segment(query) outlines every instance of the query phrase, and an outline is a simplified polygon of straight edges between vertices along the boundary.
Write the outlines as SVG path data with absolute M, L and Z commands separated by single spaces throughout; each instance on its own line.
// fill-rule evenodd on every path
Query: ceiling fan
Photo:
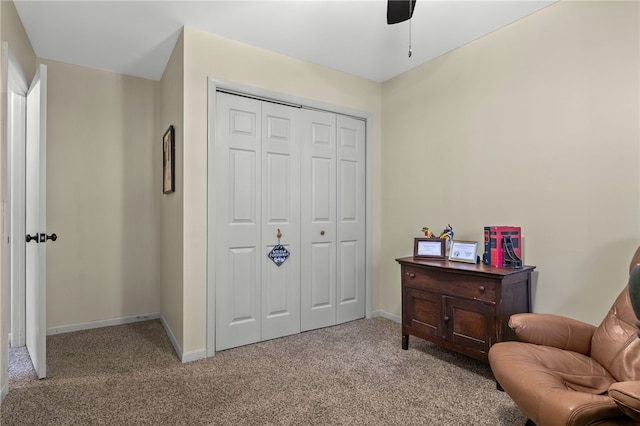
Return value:
M 411 42 L 411 19 L 415 8 L 416 0 L 388 0 L 387 15 L 387 22 L 389 25 L 398 23 L 409 20 L 409 43 L 408 56 L 410 59 L 412 55 Z
M 413 14 L 413 10 L 415 9 L 416 0 L 388 0 L 387 15 L 387 24 L 393 24 L 402 22 L 411 18 Z

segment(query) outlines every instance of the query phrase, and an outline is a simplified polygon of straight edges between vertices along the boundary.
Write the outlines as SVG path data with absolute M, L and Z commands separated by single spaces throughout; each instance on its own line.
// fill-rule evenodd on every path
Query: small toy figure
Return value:
M 449 223 L 441 233 L 439 237 L 439 238 L 443 238 L 447 240 L 452 240 L 454 235 L 454 233 L 451 225 Z
M 424 232 L 425 237 L 430 238 L 434 238 L 434 234 L 430 231 L 428 227 L 424 227 L 420 230 L 423 232 Z

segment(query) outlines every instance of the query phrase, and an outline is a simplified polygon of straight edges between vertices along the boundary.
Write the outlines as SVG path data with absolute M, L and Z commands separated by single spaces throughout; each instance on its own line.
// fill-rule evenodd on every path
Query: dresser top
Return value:
M 446 260 L 424 259 L 414 259 L 413 257 L 397 258 L 397 262 L 403 265 L 415 266 L 422 267 L 426 269 L 435 269 L 471 273 L 475 273 L 484 275 L 505 276 L 526 272 L 529 273 L 535 269 L 535 266 L 525 265 L 520 268 L 504 268 L 487 265 L 480 263 L 476 264 Z

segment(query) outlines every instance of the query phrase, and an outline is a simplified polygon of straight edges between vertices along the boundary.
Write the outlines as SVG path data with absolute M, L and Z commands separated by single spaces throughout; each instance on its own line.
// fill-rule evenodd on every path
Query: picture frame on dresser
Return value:
M 414 238 L 414 252 L 413 257 L 416 259 L 446 259 L 445 252 L 445 239 L 439 238 Z
M 472 263 L 477 263 L 478 242 L 472 241 L 452 241 L 450 250 L 449 255 L 449 260 L 454 261 Z

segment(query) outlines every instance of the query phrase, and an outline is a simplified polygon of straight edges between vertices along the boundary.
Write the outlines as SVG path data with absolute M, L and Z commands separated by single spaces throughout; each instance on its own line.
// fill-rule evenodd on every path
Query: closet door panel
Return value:
M 262 201 L 262 243 L 263 251 L 261 255 L 262 269 L 262 340 L 280 337 L 300 332 L 300 162 L 299 109 L 264 102 L 262 106 L 263 116 L 263 127 L 262 148 L 263 152 Z M 278 266 L 268 255 L 277 244 L 284 246 L 290 254 L 286 261 Z
M 311 253 L 311 280 L 310 285 L 311 297 L 311 301 L 310 305 L 311 311 L 332 310 L 334 304 L 335 294 L 333 287 L 331 272 L 333 260 L 335 253 L 332 248 L 332 244 L 324 243 L 313 243 Z
M 228 179 L 229 185 L 228 192 L 229 224 L 239 229 L 244 229 L 250 232 L 256 231 L 252 228 L 258 225 L 257 209 L 256 208 L 257 189 L 256 168 L 257 164 L 255 151 L 249 151 L 229 148 L 229 172 Z
M 277 153 L 266 153 L 266 162 L 265 191 L 267 191 L 265 198 L 266 203 L 265 208 L 266 222 L 273 224 L 279 223 L 286 224 L 290 223 L 291 195 L 290 186 L 291 182 L 291 160 L 290 155 Z
M 302 147 L 301 176 L 301 197 L 302 243 L 301 322 L 302 331 L 332 325 L 336 323 L 336 187 L 336 145 L 335 114 L 315 111 L 304 111 L 302 122 L 304 123 Z
M 259 282 L 259 277 L 255 275 L 256 268 L 254 267 L 258 260 L 255 247 L 235 247 L 229 249 L 229 263 L 228 268 L 230 281 L 235 284 L 229 291 L 229 312 L 230 326 L 256 322 L 260 319 L 255 315 L 259 310 L 259 304 L 258 295 L 255 291 L 256 286 Z
M 337 115 L 337 160 L 338 164 L 337 177 L 338 186 L 337 209 L 338 214 L 337 225 L 338 254 L 337 259 L 337 324 L 365 317 L 365 255 L 366 220 L 365 215 L 366 208 L 365 199 L 366 182 L 365 169 L 365 125 L 364 121 L 345 116 Z
M 358 302 L 358 288 L 357 284 L 360 272 L 357 263 L 358 259 L 359 245 L 358 241 L 341 241 L 339 247 L 340 258 L 338 263 L 340 263 L 338 281 L 339 285 L 338 292 L 340 296 L 339 302 L 339 306 L 343 307 L 348 304 Z
M 260 232 L 261 202 L 260 198 L 261 154 L 261 107 L 258 101 L 218 93 L 217 102 L 217 118 L 216 137 L 214 146 L 216 190 L 216 220 L 213 224 L 217 238 L 215 251 L 216 271 L 216 351 L 259 341 L 261 336 L 261 255 Z
M 335 215 L 332 209 L 334 203 L 332 197 L 336 194 L 333 185 L 336 181 L 333 179 L 334 167 L 334 160 L 330 158 L 316 158 L 311 158 L 311 184 L 310 193 L 311 201 L 310 211 L 311 215 L 310 219 L 311 223 L 321 226 L 327 224 L 331 224 L 334 219 Z

